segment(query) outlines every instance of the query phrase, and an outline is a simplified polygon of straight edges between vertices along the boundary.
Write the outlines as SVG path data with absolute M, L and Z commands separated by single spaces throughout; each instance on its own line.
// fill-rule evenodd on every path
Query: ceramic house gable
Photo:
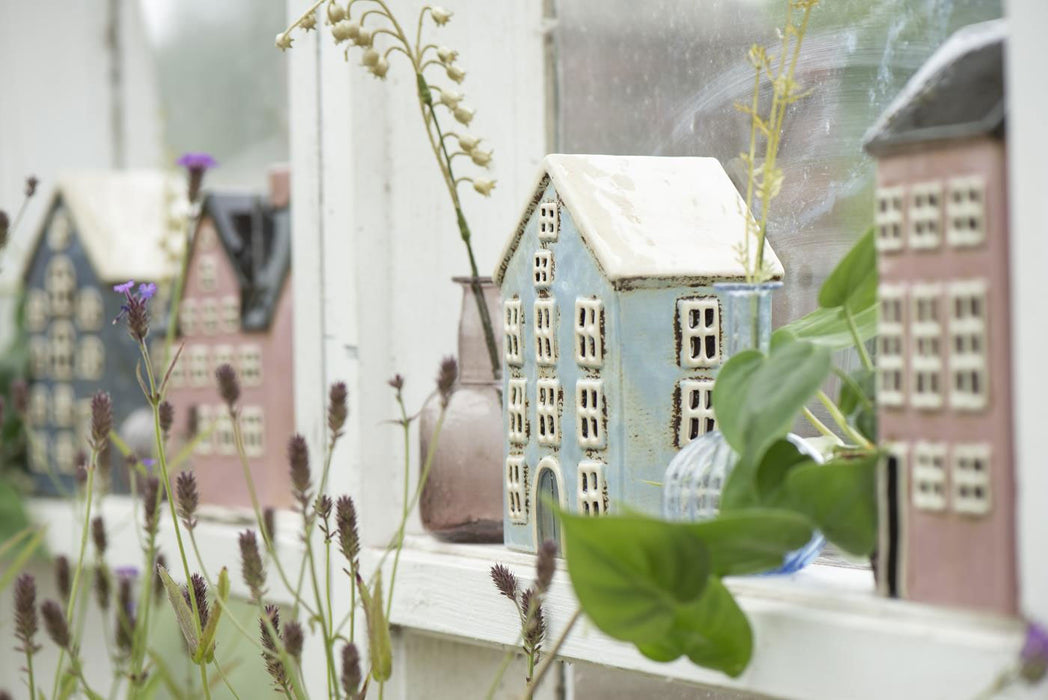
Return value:
M 494 277 L 503 297 L 505 428 L 504 478 L 506 543 L 525 550 L 558 533 L 546 501 L 552 498 L 567 510 L 597 517 L 625 505 L 650 511 L 658 509 L 659 490 L 652 485 L 683 441 L 713 425 L 707 393 L 720 359 L 719 303 L 711 284 L 744 278 L 735 247 L 745 233 L 744 203 L 715 159 L 548 155 L 533 195 L 505 249 Z M 777 279 L 783 270 L 769 247 L 766 256 Z

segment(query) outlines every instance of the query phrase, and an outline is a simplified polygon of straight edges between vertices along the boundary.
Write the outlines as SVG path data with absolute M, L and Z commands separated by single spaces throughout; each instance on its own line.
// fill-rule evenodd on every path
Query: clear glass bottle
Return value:
M 663 492 L 663 516 L 670 520 L 697 521 L 712 519 L 719 511 L 721 490 L 739 458 L 719 430 L 712 430 L 692 440 L 671 461 L 665 473 Z M 767 353 L 770 344 L 772 292 L 783 285 L 779 281 L 759 284 L 737 283 L 719 283 L 714 286 L 721 300 L 721 321 L 724 363 L 737 352 L 755 348 Z M 817 533 L 805 547 L 785 555 L 782 567 L 776 573 L 791 573 L 804 567 L 818 556 L 825 542 L 822 535 Z M 802 452 L 819 462 L 823 461 L 820 453 L 798 436 L 790 434 L 786 437 Z

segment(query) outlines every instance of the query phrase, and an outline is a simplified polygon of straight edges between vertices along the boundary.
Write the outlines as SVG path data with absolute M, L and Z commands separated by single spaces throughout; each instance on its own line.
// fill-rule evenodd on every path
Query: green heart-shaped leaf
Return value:
M 828 539 L 845 551 L 860 556 L 869 555 L 877 544 L 876 468 L 879 458 L 877 454 L 858 459 L 836 459 L 821 465 L 814 464 L 798 466 L 789 473 L 786 482 L 791 501 L 796 509 L 809 516 Z
M 819 306 L 826 309 L 845 307 L 854 314 L 875 304 L 878 279 L 874 231 L 871 226 L 840 261 L 822 285 L 818 299 Z
M 681 524 L 694 536 L 701 540 L 707 547 L 710 553 L 712 574 L 716 576 L 743 575 L 768 571 L 781 566 L 785 554 L 801 547 L 811 539 L 813 530 L 808 518 L 795 512 L 762 508 L 723 512 L 711 520 L 699 523 Z
M 846 349 L 854 346 L 854 341 L 843 308 L 820 308 L 777 329 L 772 335 L 771 343 L 773 347 L 787 337 L 791 337 L 795 340 L 804 340 L 834 350 Z M 864 342 L 875 336 L 877 331 L 878 306 L 874 304 L 852 313 L 860 340 Z

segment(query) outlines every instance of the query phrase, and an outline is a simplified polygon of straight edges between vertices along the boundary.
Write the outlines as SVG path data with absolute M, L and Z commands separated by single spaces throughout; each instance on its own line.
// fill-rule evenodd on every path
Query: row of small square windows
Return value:
M 101 294 L 98 289 L 87 287 L 76 291 L 75 286 L 69 289 L 51 290 L 32 289 L 28 292 L 26 300 L 26 326 L 31 333 L 44 331 L 52 317 L 61 318 L 73 318 L 81 330 L 97 331 L 103 326 L 104 316 L 104 308 Z
M 63 427 L 78 427 L 86 433 L 89 428 L 91 416 L 90 398 L 77 399 L 74 389 L 70 384 L 57 384 L 50 388 L 43 384 L 35 383 L 30 388 L 27 409 L 27 422 L 34 427 L 42 427 L 49 423 L 54 426 Z
M 223 346 L 190 345 L 183 350 L 171 373 L 171 387 L 185 386 L 198 387 L 215 385 L 214 373 L 222 364 L 229 364 L 236 369 L 239 381 L 245 386 L 259 386 L 262 382 L 262 351 L 259 345 Z
M 990 477 L 991 453 L 989 444 L 977 443 L 948 445 L 944 443 L 919 442 L 912 445 L 912 463 L 911 496 L 913 506 L 918 510 L 940 512 L 949 509 L 956 513 L 977 516 L 987 515 L 992 508 Z M 890 455 L 904 464 L 907 457 L 907 445 L 897 443 L 889 447 Z M 950 469 L 946 469 L 948 453 Z
M 587 516 L 599 516 L 608 513 L 610 505 L 606 475 L 606 465 L 598 460 L 583 460 L 578 464 L 575 495 L 576 499 L 576 513 Z M 510 521 L 516 524 L 527 524 L 530 519 L 530 478 L 529 467 L 524 457 L 520 455 L 510 455 L 506 461 L 506 485 L 507 513 Z
M 717 428 L 712 403 L 713 379 L 687 379 L 680 382 L 677 395 L 675 415 L 679 416 L 677 447 L 683 447 L 691 440 Z M 575 411 L 576 439 L 581 449 L 603 449 L 607 446 L 606 437 L 607 410 L 602 379 L 581 379 L 576 382 Z M 560 420 L 563 402 L 560 383 L 557 379 L 539 378 L 536 382 L 536 408 L 537 444 L 549 447 L 559 447 L 561 443 Z M 511 378 L 508 382 L 507 423 L 507 437 L 511 444 L 526 445 L 530 435 L 527 413 L 527 380 L 523 378 Z
M 29 342 L 30 375 L 35 379 L 49 378 L 63 381 L 72 379 L 97 380 L 103 376 L 105 367 L 105 346 L 96 335 L 85 335 L 78 338 L 72 323 L 67 321 L 56 321 L 51 327 L 47 336 L 33 335 Z
M 233 424 L 226 405 L 199 405 L 194 407 L 197 430 L 200 436 L 194 449 L 196 455 L 232 455 L 236 453 L 236 445 Z M 246 405 L 240 408 L 239 415 L 245 454 L 249 457 L 261 457 L 264 453 L 264 417 L 262 407 Z
M 968 247 L 982 244 L 985 239 L 985 200 L 984 183 L 981 177 L 969 176 L 950 179 L 946 185 L 945 214 L 943 208 L 943 183 L 938 181 L 913 184 L 908 192 L 904 186 L 878 188 L 876 194 L 875 220 L 878 249 L 886 252 L 902 250 L 904 246 L 903 229 L 907 231 L 908 246 L 912 249 L 924 250 L 940 248 L 944 214 L 946 238 L 951 246 Z
M 720 307 L 716 297 L 702 297 L 677 300 L 677 320 L 680 342 L 678 360 L 682 368 L 710 368 L 719 365 L 721 358 Z M 575 302 L 574 325 L 574 341 L 575 361 L 580 367 L 601 368 L 604 357 L 604 313 L 602 301 L 598 298 L 577 298 Z M 556 328 L 558 319 L 556 301 L 552 299 L 539 299 L 534 302 L 534 320 L 535 355 L 537 364 L 545 366 L 556 366 L 558 359 Z M 504 352 L 507 365 L 520 367 L 524 365 L 523 342 L 523 330 L 525 323 L 523 303 L 519 297 L 504 301 Z
M 987 288 L 984 280 L 968 280 L 947 284 L 883 285 L 880 290 L 880 315 L 877 364 L 878 374 L 878 401 L 881 405 L 899 407 L 905 405 L 908 391 L 910 404 L 919 409 L 940 409 L 944 404 L 944 394 L 948 393 L 950 406 L 955 409 L 978 410 L 988 406 L 988 394 L 986 304 Z M 909 326 L 911 378 L 906 382 L 904 344 L 907 321 Z M 940 309 L 944 302 L 950 313 L 945 344 L 944 329 Z M 941 376 L 945 365 L 949 366 L 949 391 L 945 392 Z M 908 320 L 905 315 L 907 296 L 910 300 Z
M 29 446 L 29 458 L 33 471 L 44 474 L 50 470 L 49 457 L 53 457 L 55 470 L 61 475 L 74 475 L 77 456 L 79 452 L 85 451 L 86 443 L 86 437 L 76 435 L 72 430 L 63 430 L 56 433 L 53 438 L 53 442 L 49 443 L 47 434 L 43 432 L 33 431 L 28 432 Z
M 236 296 L 226 296 L 221 299 L 221 319 L 219 319 L 219 305 L 217 299 L 207 298 L 201 300 L 187 299 L 182 302 L 179 317 L 179 324 L 182 334 L 187 336 L 199 334 L 214 335 L 220 333 L 231 334 L 240 332 L 240 302 Z

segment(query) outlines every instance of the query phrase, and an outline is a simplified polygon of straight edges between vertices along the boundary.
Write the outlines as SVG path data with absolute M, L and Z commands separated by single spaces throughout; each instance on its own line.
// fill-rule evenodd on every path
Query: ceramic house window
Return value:
M 939 248 L 941 241 L 942 199 L 942 184 L 937 182 L 927 182 L 913 185 L 910 192 L 909 221 L 909 245 L 911 249 L 928 249 Z
M 215 346 L 213 350 L 213 363 L 212 372 L 217 371 L 218 368 L 224 364 L 228 364 L 233 367 L 233 350 L 232 346 L 226 345 Z
M 224 333 L 232 334 L 238 332 L 240 327 L 240 310 L 239 299 L 235 296 L 227 296 L 222 298 L 222 329 Z
M 189 363 L 188 367 L 189 375 L 189 383 L 193 386 L 206 386 L 209 381 L 208 350 L 206 346 L 196 345 L 189 348 Z
M 526 524 L 528 520 L 528 504 L 527 500 L 528 486 L 528 469 L 524 456 L 510 455 L 506 460 L 506 484 L 507 512 L 510 522 L 518 524 Z
M 557 346 L 556 342 L 557 312 L 555 302 L 551 299 L 541 299 L 536 301 L 534 306 L 536 361 L 539 365 L 552 366 L 557 364 Z
M 951 179 L 948 183 L 946 207 L 946 237 L 950 245 L 960 247 L 978 246 L 985 241 L 985 197 L 984 182 L 981 177 L 971 176 Z
M 905 288 L 900 286 L 885 286 L 879 289 L 880 311 L 878 332 L 877 375 L 877 400 L 880 405 L 901 407 L 904 403 L 904 371 L 903 340 L 905 297 Z
M 528 443 L 528 430 L 526 412 L 526 402 L 527 380 L 518 378 L 509 380 L 507 406 L 508 424 L 507 428 L 509 442 L 521 445 Z
M 540 445 L 555 447 L 559 446 L 561 441 L 560 430 L 561 391 L 559 381 L 555 379 L 544 379 L 537 379 L 537 402 L 536 406 L 537 440 Z
M 556 241 L 558 236 L 559 228 L 558 202 L 546 200 L 540 203 L 539 210 L 539 224 L 538 237 L 540 241 Z
M 200 224 L 198 246 L 201 251 L 209 251 L 214 249 L 216 242 L 216 234 L 213 225 L 210 220 L 206 220 Z
M 875 198 L 875 214 L 876 242 L 878 251 L 884 252 L 901 250 L 903 246 L 903 201 L 904 193 L 902 187 L 877 188 Z
M 942 330 L 940 311 L 941 288 L 937 285 L 915 285 L 912 289 L 911 330 L 912 375 L 911 388 L 911 406 L 922 409 L 937 409 L 943 406 L 942 375 L 943 363 L 941 342 Z
M 242 419 L 243 432 L 242 436 L 245 454 L 250 457 L 258 457 L 264 455 L 264 435 L 263 412 L 261 408 L 256 406 L 245 406 L 242 411 Z
M 982 281 L 955 282 L 949 286 L 949 308 L 950 312 L 949 329 L 950 340 L 949 353 L 950 388 L 949 403 L 952 408 L 963 410 L 980 410 L 988 405 L 988 378 L 986 358 L 987 339 L 986 332 L 986 284 Z
M 959 444 L 954 446 L 952 457 L 952 509 L 958 513 L 979 516 L 988 514 L 991 510 L 990 485 L 990 446 L 985 444 Z
M 56 251 L 64 250 L 68 246 L 71 239 L 71 225 L 67 214 L 63 211 L 57 211 L 53 217 L 48 232 L 47 241 L 51 250 Z
M 186 362 L 184 352 L 176 357 L 173 355 L 169 382 L 171 387 L 182 387 L 185 383 L 185 372 Z
M 716 297 L 705 297 L 696 299 L 682 299 L 678 301 L 678 329 L 681 342 L 679 361 L 682 368 L 709 368 L 720 364 L 720 319 L 719 304 Z
M 522 303 L 519 298 L 504 301 L 504 337 L 505 359 L 508 365 L 523 366 L 522 341 L 522 330 L 523 320 Z
M 210 255 L 205 255 L 200 258 L 197 268 L 200 289 L 205 292 L 211 292 L 215 290 L 217 286 L 217 265 L 214 256 Z
M 604 340 L 604 317 L 602 301 L 598 298 L 578 298 L 575 304 L 575 358 L 577 364 L 584 367 L 597 368 L 601 367 L 603 362 Z
M 238 374 L 243 384 L 250 386 L 256 386 L 262 384 L 262 351 L 260 346 L 252 344 L 250 345 L 243 345 L 238 348 Z
M 47 472 L 49 467 L 48 462 L 48 446 L 46 434 L 40 431 L 33 431 L 28 434 L 29 442 L 29 457 L 35 471 L 40 472 Z
M 535 287 L 539 289 L 546 289 L 552 284 L 553 274 L 553 254 L 551 250 L 541 249 L 535 252 L 533 267 L 533 276 Z
M 946 484 L 946 447 L 940 443 L 918 442 L 913 448 L 912 500 L 915 508 L 928 511 L 943 511 L 947 505 Z
M 77 365 L 77 377 L 86 380 L 97 380 L 101 378 L 104 372 L 105 360 L 105 349 L 101 340 L 96 335 L 89 335 L 81 338 L 76 359 Z
M 88 450 L 91 433 L 92 418 L 91 399 L 79 399 L 76 405 L 76 432 L 77 442 L 81 449 Z
M 234 454 L 236 450 L 235 439 L 232 422 L 228 412 L 222 407 L 217 407 L 213 412 L 216 425 L 213 435 L 212 443 L 216 453 L 222 455 L 229 455 Z
M 57 425 L 65 427 L 73 426 L 75 422 L 75 415 L 76 401 L 74 392 L 72 386 L 68 384 L 58 384 L 53 387 L 53 396 L 52 407 L 53 411 L 52 422 Z
M 576 432 L 579 446 L 584 449 L 603 449 L 606 445 L 606 416 L 605 399 L 603 389 L 603 381 L 598 379 L 581 379 L 576 382 Z
M 35 336 L 30 339 L 29 347 L 30 371 L 31 376 L 38 379 L 46 377 L 48 372 L 49 364 L 49 348 L 46 338 L 39 336 Z
M 604 462 L 592 460 L 584 460 L 579 463 L 578 471 L 577 512 L 583 515 L 592 516 L 599 516 L 608 513 L 608 497 Z
M 104 307 L 101 293 L 96 288 L 84 287 L 77 293 L 76 318 L 79 328 L 83 330 L 99 330 L 103 325 Z
M 39 384 L 34 384 L 30 390 L 28 401 L 28 416 L 30 423 L 36 426 L 40 426 L 46 423 L 48 419 L 49 403 L 49 391 L 46 385 Z
M 178 321 L 182 335 L 192 335 L 196 333 L 197 309 L 197 304 L 195 300 L 191 299 L 182 300 Z
M 74 471 L 77 449 L 74 435 L 72 431 L 61 431 L 56 435 L 54 446 L 55 465 L 59 473 L 66 474 L 72 474 Z
M 76 289 L 76 278 L 75 271 L 72 261 L 64 255 L 58 255 L 51 259 L 46 268 L 45 275 L 45 285 L 49 298 L 50 312 L 56 316 L 72 316 Z
M 48 297 L 47 293 L 40 289 L 30 289 L 26 298 L 26 319 L 27 329 L 31 332 L 39 332 L 44 330 L 47 324 L 49 311 L 48 306 Z
M 201 306 L 201 313 L 200 324 L 202 332 L 207 335 L 214 335 L 219 331 L 217 302 L 214 298 L 203 299 Z
M 712 394 L 714 382 L 712 379 L 690 379 L 680 381 L 679 394 L 679 409 L 676 413 L 680 416 L 677 446 L 682 448 L 692 440 L 715 429 L 716 425 L 712 402 Z
M 214 432 L 211 429 L 214 416 L 211 407 L 206 405 L 198 405 L 193 407 L 194 417 L 190 417 L 192 422 L 195 418 L 196 426 L 196 430 L 200 437 L 196 446 L 196 453 L 203 455 L 212 453 Z
M 48 340 L 49 350 L 49 361 L 50 376 L 55 379 L 62 380 L 68 380 L 73 378 L 75 354 L 75 330 L 71 322 L 62 320 L 52 324 Z

